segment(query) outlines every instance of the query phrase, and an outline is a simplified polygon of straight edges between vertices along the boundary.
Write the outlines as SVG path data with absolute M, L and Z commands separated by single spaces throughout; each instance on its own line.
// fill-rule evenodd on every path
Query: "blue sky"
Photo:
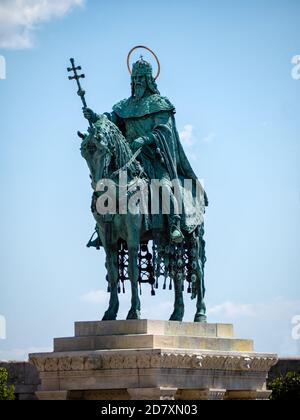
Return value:
M 237 335 L 244 338 L 254 338 L 256 350 L 292 354 L 300 353 L 300 342 L 292 339 L 292 317 L 300 313 L 300 210 L 300 99 L 300 80 L 292 77 L 292 58 L 300 53 L 300 2 L 290 0 L 223 1 L 219 0 L 151 1 L 54 0 L 41 3 L 37 0 L 0 0 L 0 54 L 6 59 L 6 80 L 0 80 L 0 130 L 2 152 L 0 156 L 1 218 L 0 314 L 6 318 L 6 339 L 0 339 L 0 358 L 24 358 L 29 351 L 51 348 L 53 337 L 73 335 L 73 321 L 101 319 L 109 300 L 105 290 L 104 253 L 87 249 L 85 245 L 95 225 L 89 209 L 91 193 L 87 167 L 80 155 L 76 131 L 86 129 L 74 83 L 67 80 L 68 57 L 74 56 L 86 73 L 85 85 L 88 105 L 99 113 L 109 111 L 114 103 L 130 94 L 130 82 L 125 58 L 132 45 L 143 44 L 153 49 L 161 60 L 161 75 L 158 81 L 159 90 L 175 104 L 177 124 L 186 151 L 198 176 L 204 180 L 210 203 L 206 217 L 207 264 L 206 281 L 209 322 L 233 322 Z M 161 290 L 154 299 L 145 287 L 142 298 L 144 318 L 167 318 L 171 313 L 173 294 Z M 192 320 L 196 305 L 186 296 L 186 320 Z M 129 293 L 121 298 L 120 319 L 129 309 Z

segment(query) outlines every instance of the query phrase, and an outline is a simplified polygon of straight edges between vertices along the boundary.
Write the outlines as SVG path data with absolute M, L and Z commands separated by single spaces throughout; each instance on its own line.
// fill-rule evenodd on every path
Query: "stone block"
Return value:
M 75 322 L 75 337 L 86 336 L 128 335 L 144 334 L 155 335 L 187 336 L 204 337 L 233 338 L 233 326 L 229 324 L 201 323 L 188 322 L 168 321 L 140 320 L 126 320 L 122 321 L 107 321 Z
M 196 349 L 226 351 L 235 351 L 246 352 L 253 351 L 253 341 L 229 338 L 209 337 L 203 337 L 160 335 L 152 335 L 141 334 L 137 335 L 122 335 L 100 336 L 79 336 L 72 338 L 58 338 L 54 339 L 54 352 L 77 351 L 113 349 L 151 349 L 158 348 L 167 349 L 165 348 Z

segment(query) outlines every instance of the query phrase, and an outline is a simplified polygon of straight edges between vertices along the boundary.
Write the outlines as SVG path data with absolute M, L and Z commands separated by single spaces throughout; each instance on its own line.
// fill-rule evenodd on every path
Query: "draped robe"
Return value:
M 180 141 L 175 121 L 175 108 L 169 100 L 169 99 L 158 94 L 154 94 L 138 99 L 132 98 L 122 100 L 113 107 L 113 112 L 105 114 L 112 122 L 116 124 L 130 145 L 135 140 L 142 137 L 145 143 L 138 158 L 142 165 L 145 172 L 150 180 L 155 179 L 160 180 L 166 172 L 172 182 L 178 182 L 180 194 L 182 201 L 181 228 L 190 233 L 203 224 L 203 215 L 208 204 L 206 194 L 202 186 L 198 180 L 187 158 Z M 163 219 L 157 217 L 153 219 L 153 229 L 162 229 Z M 184 187 L 184 180 L 191 179 L 194 187 L 190 190 Z

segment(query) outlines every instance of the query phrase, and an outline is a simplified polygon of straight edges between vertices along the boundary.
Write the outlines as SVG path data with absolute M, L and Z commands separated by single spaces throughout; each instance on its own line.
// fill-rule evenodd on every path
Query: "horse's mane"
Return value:
M 135 176 L 141 172 L 142 168 L 140 164 L 136 159 L 132 162 L 130 162 L 133 154 L 129 146 L 127 141 L 120 131 L 117 126 L 105 118 L 105 120 L 97 127 L 101 133 L 105 138 L 107 145 L 108 149 L 112 152 L 114 160 L 116 171 L 124 168 L 128 171 L 129 175 Z M 127 167 L 129 161 L 130 163 Z M 105 130 L 105 132 L 102 131 Z

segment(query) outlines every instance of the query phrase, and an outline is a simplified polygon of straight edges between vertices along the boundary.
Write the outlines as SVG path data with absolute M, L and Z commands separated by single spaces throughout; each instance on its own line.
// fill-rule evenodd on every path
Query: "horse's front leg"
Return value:
M 138 278 L 139 274 L 138 261 L 138 249 L 137 245 L 128 245 L 128 268 L 129 276 L 131 283 L 131 307 L 127 315 L 127 319 L 140 319 L 140 312 L 141 308 L 139 296 L 138 291 Z
M 174 310 L 170 318 L 170 321 L 182 321 L 184 314 L 184 304 L 183 297 L 182 284 L 183 278 L 182 280 L 182 275 L 179 271 L 178 273 L 174 275 L 176 276 L 174 280 L 175 299 L 174 304 Z
M 113 246 L 108 246 L 106 250 L 106 264 L 110 289 L 110 295 L 109 306 L 102 319 L 103 320 L 114 320 L 116 319 L 119 307 L 118 288 L 118 249 L 117 244 Z

